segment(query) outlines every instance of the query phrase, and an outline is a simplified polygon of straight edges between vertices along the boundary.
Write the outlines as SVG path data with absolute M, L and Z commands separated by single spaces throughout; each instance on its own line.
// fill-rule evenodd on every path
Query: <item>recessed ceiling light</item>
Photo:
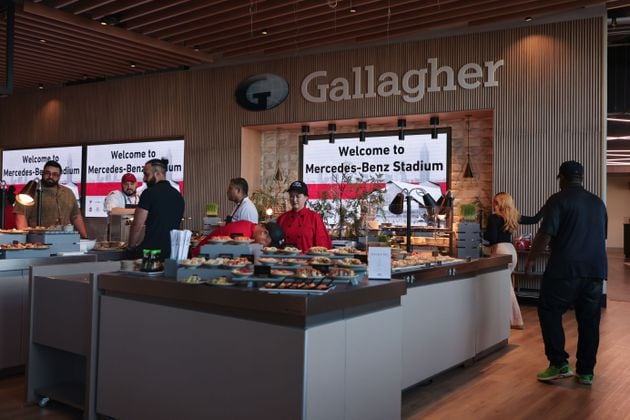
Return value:
M 268 31 L 265 29 L 264 28 L 261 32 L 262 35 L 268 35 Z
M 100 23 L 101 25 L 106 26 L 109 24 L 103 20 L 101 20 Z
M 357 11 L 357 9 L 353 7 L 352 6 L 349 10 L 350 13 L 356 13 Z
M 38 89 L 42 90 L 44 89 L 44 85 L 41 83 L 38 84 Z
M 135 68 L 136 66 L 136 64 L 134 62 L 130 62 L 129 66 L 132 68 Z
M 525 22 L 530 22 L 534 19 L 530 16 L 524 18 Z
M 48 42 L 44 39 L 40 39 L 40 41 L 39 39 L 40 43 L 44 43 Z
M 197 45 L 193 47 L 194 51 L 198 52 L 199 51 L 200 51 L 199 45 L 198 47 Z

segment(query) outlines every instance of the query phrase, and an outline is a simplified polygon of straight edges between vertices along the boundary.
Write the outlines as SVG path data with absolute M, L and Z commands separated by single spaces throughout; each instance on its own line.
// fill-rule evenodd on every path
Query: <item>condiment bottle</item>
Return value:
M 143 249 L 143 256 L 140 270 L 143 271 L 149 271 L 150 269 L 150 256 L 151 250 L 147 249 Z
M 161 250 L 152 250 L 151 253 L 151 257 L 150 259 L 151 263 L 149 272 L 150 271 L 155 272 L 160 271 L 162 270 L 161 255 Z

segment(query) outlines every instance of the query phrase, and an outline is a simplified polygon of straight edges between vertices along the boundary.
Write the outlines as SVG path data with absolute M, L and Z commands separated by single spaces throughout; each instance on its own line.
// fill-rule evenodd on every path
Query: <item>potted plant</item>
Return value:
M 476 204 L 472 203 L 466 203 L 460 205 L 460 212 L 462 220 L 466 222 L 476 222 L 477 218 L 477 208 Z

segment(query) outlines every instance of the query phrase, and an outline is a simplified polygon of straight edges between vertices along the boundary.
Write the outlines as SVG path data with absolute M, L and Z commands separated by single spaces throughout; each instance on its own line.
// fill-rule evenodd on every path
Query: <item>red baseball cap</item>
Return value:
M 128 182 L 137 182 L 137 180 L 134 174 L 132 173 L 127 173 L 122 177 L 121 182 L 121 183 Z

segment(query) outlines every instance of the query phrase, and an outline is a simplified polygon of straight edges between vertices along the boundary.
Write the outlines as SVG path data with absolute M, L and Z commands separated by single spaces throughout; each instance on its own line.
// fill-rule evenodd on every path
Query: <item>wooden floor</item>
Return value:
M 476 419 L 630 419 L 630 267 L 625 267 L 622 253 L 618 250 L 611 250 L 609 257 L 608 305 L 602 314 L 600 347 L 595 374 L 595 382 L 591 387 L 577 384 L 570 378 L 559 380 L 552 384 L 539 383 L 534 376 L 547 367 L 534 303 L 522 303 L 525 330 L 513 330 L 507 347 L 486 357 L 471 366 L 456 368 L 433 379 L 429 384 L 412 388 L 402 394 L 402 419 Z M 81 418 L 81 413 L 54 403 L 43 409 L 33 405 L 24 406 L 24 375 L 0 379 L 0 419 L 46 419 L 57 420 Z M 567 339 L 567 350 L 571 355 L 571 363 L 574 367 L 577 336 L 575 318 L 570 311 L 565 317 L 565 327 Z

